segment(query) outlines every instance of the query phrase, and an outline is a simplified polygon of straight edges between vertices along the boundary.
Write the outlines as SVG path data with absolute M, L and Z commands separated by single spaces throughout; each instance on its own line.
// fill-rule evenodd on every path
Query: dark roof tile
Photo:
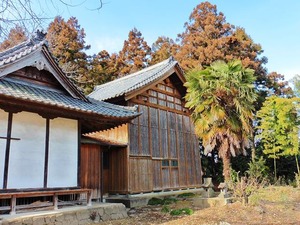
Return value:
M 151 83 L 160 78 L 168 71 L 174 67 L 178 63 L 171 56 L 170 58 L 152 66 L 146 68 L 137 72 L 98 86 L 96 86 L 93 92 L 89 94 L 89 97 L 99 100 L 105 100 L 121 96 L 128 93 L 141 88 Z

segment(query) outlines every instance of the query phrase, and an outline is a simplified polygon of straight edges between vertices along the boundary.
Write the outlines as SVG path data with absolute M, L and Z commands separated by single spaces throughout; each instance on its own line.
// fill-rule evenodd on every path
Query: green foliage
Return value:
M 190 198 L 195 197 L 196 194 L 194 193 L 182 193 L 184 194 L 180 194 L 176 197 L 181 198 Z
M 258 130 L 261 132 L 257 136 L 261 141 L 263 145 L 263 153 L 274 160 L 274 164 L 275 180 L 277 179 L 277 169 L 276 160 L 282 156 L 295 156 L 299 155 L 299 139 L 298 135 L 299 131 L 299 119 L 297 113 L 297 105 L 299 102 L 299 98 L 293 98 L 289 99 L 272 96 L 265 101 L 261 110 L 257 113 L 257 117 L 259 122 Z
M 176 203 L 178 200 L 175 198 L 163 198 L 165 199 L 155 198 L 156 197 L 152 198 L 148 201 L 148 205 L 169 205 L 173 203 Z
M 158 198 L 154 198 L 156 197 L 152 198 L 148 201 L 148 205 L 163 205 L 163 200 Z
M 175 198 L 165 198 L 164 200 L 163 198 L 162 204 L 165 205 L 169 205 L 173 203 L 176 203 L 178 200 Z
M 162 207 L 161 212 L 164 213 L 169 213 L 171 211 L 170 207 L 165 205 L 165 206 Z
M 192 110 L 192 117 L 194 121 L 196 134 L 200 137 L 206 154 L 216 149 L 223 160 L 223 172 L 225 179 L 229 179 L 229 172 L 230 156 L 235 156 L 242 153 L 246 154 L 246 150 L 250 145 L 250 138 L 252 132 L 253 106 L 256 96 L 253 83 L 255 79 L 253 70 L 244 68 L 240 61 L 234 61 L 227 63 L 220 61 L 216 61 L 204 70 L 194 70 L 187 74 L 187 84 L 186 82 L 187 92 L 185 98 L 187 102 L 185 106 Z
M 175 216 L 186 214 L 187 215 L 191 215 L 193 214 L 193 210 L 189 208 L 183 208 L 181 209 L 175 209 L 170 212 L 170 215 Z
M 262 157 L 258 158 L 260 159 L 255 159 L 255 160 L 248 163 L 249 167 L 249 169 L 247 171 L 248 176 L 251 177 L 258 181 L 256 182 L 261 182 L 266 179 L 267 179 L 269 173 L 269 169 L 266 165 L 266 160 Z
M 178 35 L 180 43 L 178 50 L 175 55 L 175 57 L 185 71 L 188 71 L 195 68 L 204 68 L 213 62 L 220 59 L 226 62 L 229 62 L 233 59 L 240 59 L 244 67 L 255 69 L 255 75 L 258 79 L 255 81 L 259 84 L 265 84 L 266 78 L 266 70 L 262 67 L 268 60 L 264 57 L 259 57 L 263 52 L 261 45 L 254 42 L 242 27 L 236 27 L 226 21 L 225 15 L 217 10 L 217 6 L 205 1 L 196 6 L 190 15 L 189 21 L 185 23 L 185 31 L 181 34 Z

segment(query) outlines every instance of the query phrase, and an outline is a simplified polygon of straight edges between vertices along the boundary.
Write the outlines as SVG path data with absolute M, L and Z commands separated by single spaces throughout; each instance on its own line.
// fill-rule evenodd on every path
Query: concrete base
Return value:
M 126 218 L 128 217 L 126 209 L 123 204 L 103 203 L 93 203 L 92 206 L 77 206 L 65 208 L 49 211 L 43 211 L 26 213 L 22 213 L 14 215 L 0 215 L 0 225 L 62 225 L 66 224 L 79 225 L 84 225 L 89 224 L 95 222 L 99 222 Z
M 126 195 L 113 195 L 105 198 L 106 203 L 107 202 L 114 203 L 120 203 L 124 204 L 127 208 L 133 208 L 145 206 L 147 205 L 149 200 L 154 197 L 159 198 L 171 197 L 175 197 L 181 194 L 187 193 L 204 194 L 205 190 L 202 188 L 194 188 L 196 189 L 176 190 L 171 191 L 155 192 L 138 194 Z

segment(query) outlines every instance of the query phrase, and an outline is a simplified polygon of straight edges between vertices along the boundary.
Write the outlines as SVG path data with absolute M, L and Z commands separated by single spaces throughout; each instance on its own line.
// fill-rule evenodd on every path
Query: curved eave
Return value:
M 12 109 L 16 107 L 22 110 L 30 111 L 35 112 L 39 112 L 55 116 L 63 116 L 72 118 L 83 119 L 98 120 L 103 121 L 116 120 L 124 122 L 125 121 L 129 121 L 135 118 L 141 114 L 133 112 L 131 115 L 123 116 L 115 116 L 94 112 L 91 110 L 87 110 L 65 106 L 33 100 L 29 98 L 16 98 L 10 95 L 1 94 L 0 99 L 1 107 L 5 108 L 8 107 Z

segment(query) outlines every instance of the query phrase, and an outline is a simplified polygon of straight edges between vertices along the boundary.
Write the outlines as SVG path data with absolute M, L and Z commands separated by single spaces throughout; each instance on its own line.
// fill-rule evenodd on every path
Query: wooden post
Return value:
M 10 214 L 12 215 L 16 214 L 16 197 L 14 194 L 11 198 L 11 209 Z
M 92 194 L 91 190 L 88 190 L 87 193 L 87 206 L 92 206 Z
M 54 194 L 53 199 L 54 210 L 58 210 L 58 195 L 56 194 Z

